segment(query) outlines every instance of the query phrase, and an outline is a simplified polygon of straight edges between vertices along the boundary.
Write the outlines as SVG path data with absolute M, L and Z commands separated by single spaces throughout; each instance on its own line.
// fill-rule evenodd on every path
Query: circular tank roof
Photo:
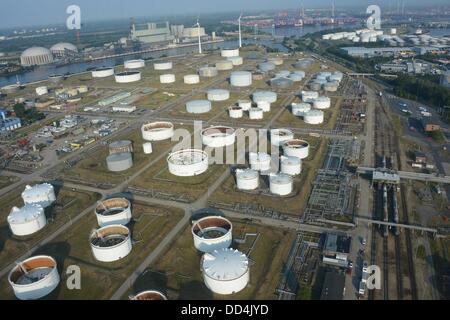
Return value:
M 230 248 L 223 248 L 225 249 L 216 250 L 210 253 L 204 254 L 202 261 L 202 268 L 206 276 L 218 281 L 228 281 L 237 279 L 243 276 L 249 270 L 249 261 L 245 254 L 237 250 Z
M 49 49 L 42 47 L 33 47 L 26 49 L 21 55 L 21 57 L 30 57 L 46 55 L 52 55 L 51 51 Z

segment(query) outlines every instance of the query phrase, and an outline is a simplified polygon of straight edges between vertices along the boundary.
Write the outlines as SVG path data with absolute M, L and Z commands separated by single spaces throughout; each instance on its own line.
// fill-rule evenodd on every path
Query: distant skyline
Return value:
M 167 0 L 163 1 L 145 0 L 14 0 L 4 0 L 0 14 L 0 29 L 13 28 L 27 26 L 64 23 L 67 17 L 66 8 L 72 4 L 80 5 L 82 12 L 82 20 L 91 21 L 111 19 L 124 19 L 132 17 L 175 15 L 204 14 L 215 12 L 246 11 L 252 11 L 276 9 L 287 9 L 300 8 L 301 0 L 228 0 L 224 1 L 210 0 L 189 0 L 189 7 L 186 0 Z M 335 0 L 337 8 L 350 6 L 361 7 L 371 4 L 379 4 L 383 10 L 396 6 L 397 0 L 376 0 L 372 1 L 366 0 L 359 1 L 355 0 Z M 448 0 L 405 0 L 405 6 L 428 6 L 448 4 Z M 331 0 L 303 0 L 304 8 L 331 6 Z

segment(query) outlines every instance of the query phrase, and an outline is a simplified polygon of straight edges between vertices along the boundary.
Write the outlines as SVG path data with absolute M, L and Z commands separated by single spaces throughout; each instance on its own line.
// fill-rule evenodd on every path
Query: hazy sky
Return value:
M 67 16 L 65 12 L 68 5 L 75 4 L 80 5 L 82 12 L 82 19 L 89 20 L 116 18 L 127 18 L 132 17 L 177 14 L 194 14 L 212 12 L 243 10 L 255 10 L 289 8 L 296 8 L 300 6 L 300 0 L 32 0 L 0 0 L 1 4 L 0 13 L 0 28 L 43 24 L 60 23 L 65 21 Z M 369 4 L 378 4 L 387 8 L 389 2 L 396 2 L 396 0 L 336 0 L 336 7 L 352 5 L 365 6 Z M 427 4 L 429 7 L 432 3 L 439 4 L 448 4 L 448 0 L 404 0 L 407 5 Z M 303 0 L 305 8 L 330 5 L 332 0 Z

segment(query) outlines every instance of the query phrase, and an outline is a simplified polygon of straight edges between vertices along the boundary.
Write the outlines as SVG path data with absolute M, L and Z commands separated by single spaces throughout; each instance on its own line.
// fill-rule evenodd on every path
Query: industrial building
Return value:
M 191 231 L 193 237 L 195 249 L 205 253 L 221 249 L 230 247 L 232 240 L 232 223 L 226 218 L 219 216 L 208 216 L 194 222 Z
M 131 38 L 133 41 L 137 41 L 141 42 L 145 44 L 165 44 L 174 42 L 175 38 L 171 33 L 168 20 L 167 22 L 151 23 L 147 23 L 139 24 L 133 23 L 131 29 Z
M 11 118 L 7 118 L 4 110 L 0 110 L 0 132 L 14 131 L 22 126 L 20 118 L 14 118 L 16 117 Z
M 248 285 L 250 277 L 250 269 L 248 257 L 240 251 L 230 248 L 224 248 L 208 253 L 204 254 L 201 261 L 201 268 L 205 284 L 212 292 L 223 295 L 227 295 L 234 294 L 241 291 Z
M 34 300 L 42 298 L 51 293 L 59 285 L 60 279 L 57 267 L 57 263 L 55 259 L 49 256 L 45 256 L 35 256 L 18 263 L 10 272 L 8 276 L 8 281 L 12 288 L 16 297 L 21 300 Z
M 28 66 L 43 65 L 50 64 L 54 61 L 52 52 L 48 49 L 43 47 L 31 47 L 23 52 L 20 57 L 21 65 L 24 66 Z
M 127 227 L 120 225 L 109 225 L 96 230 L 92 233 L 89 240 L 93 254 L 96 260 L 103 262 L 110 262 L 117 261 L 127 256 L 131 252 L 132 248 L 131 234 L 129 229 Z
M 131 206 L 130 201 L 125 198 L 109 198 L 111 199 L 104 200 L 98 203 L 95 209 L 95 214 L 97 218 L 98 223 L 100 227 L 117 224 L 120 225 L 127 225 L 130 221 L 132 217 Z
M 323 250 L 323 263 L 339 267 L 348 268 L 348 256 L 350 252 L 351 242 L 351 237 L 344 235 L 329 233 L 325 235 L 325 240 Z

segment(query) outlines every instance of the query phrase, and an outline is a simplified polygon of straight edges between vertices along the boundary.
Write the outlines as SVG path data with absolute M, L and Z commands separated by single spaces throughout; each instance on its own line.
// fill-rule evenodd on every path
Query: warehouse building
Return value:
M 323 263 L 335 266 L 342 267 L 348 267 L 348 255 L 350 251 L 351 241 L 351 237 L 344 235 L 330 233 L 326 234 L 323 250 Z
M 174 42 L 175 38 L 171 33 L 168 20 L 167 22 L 153 23 L 133 24 L 131 28 L 131 40 L 138 41 L 147 44 L 159 44 L 170 43 Z

